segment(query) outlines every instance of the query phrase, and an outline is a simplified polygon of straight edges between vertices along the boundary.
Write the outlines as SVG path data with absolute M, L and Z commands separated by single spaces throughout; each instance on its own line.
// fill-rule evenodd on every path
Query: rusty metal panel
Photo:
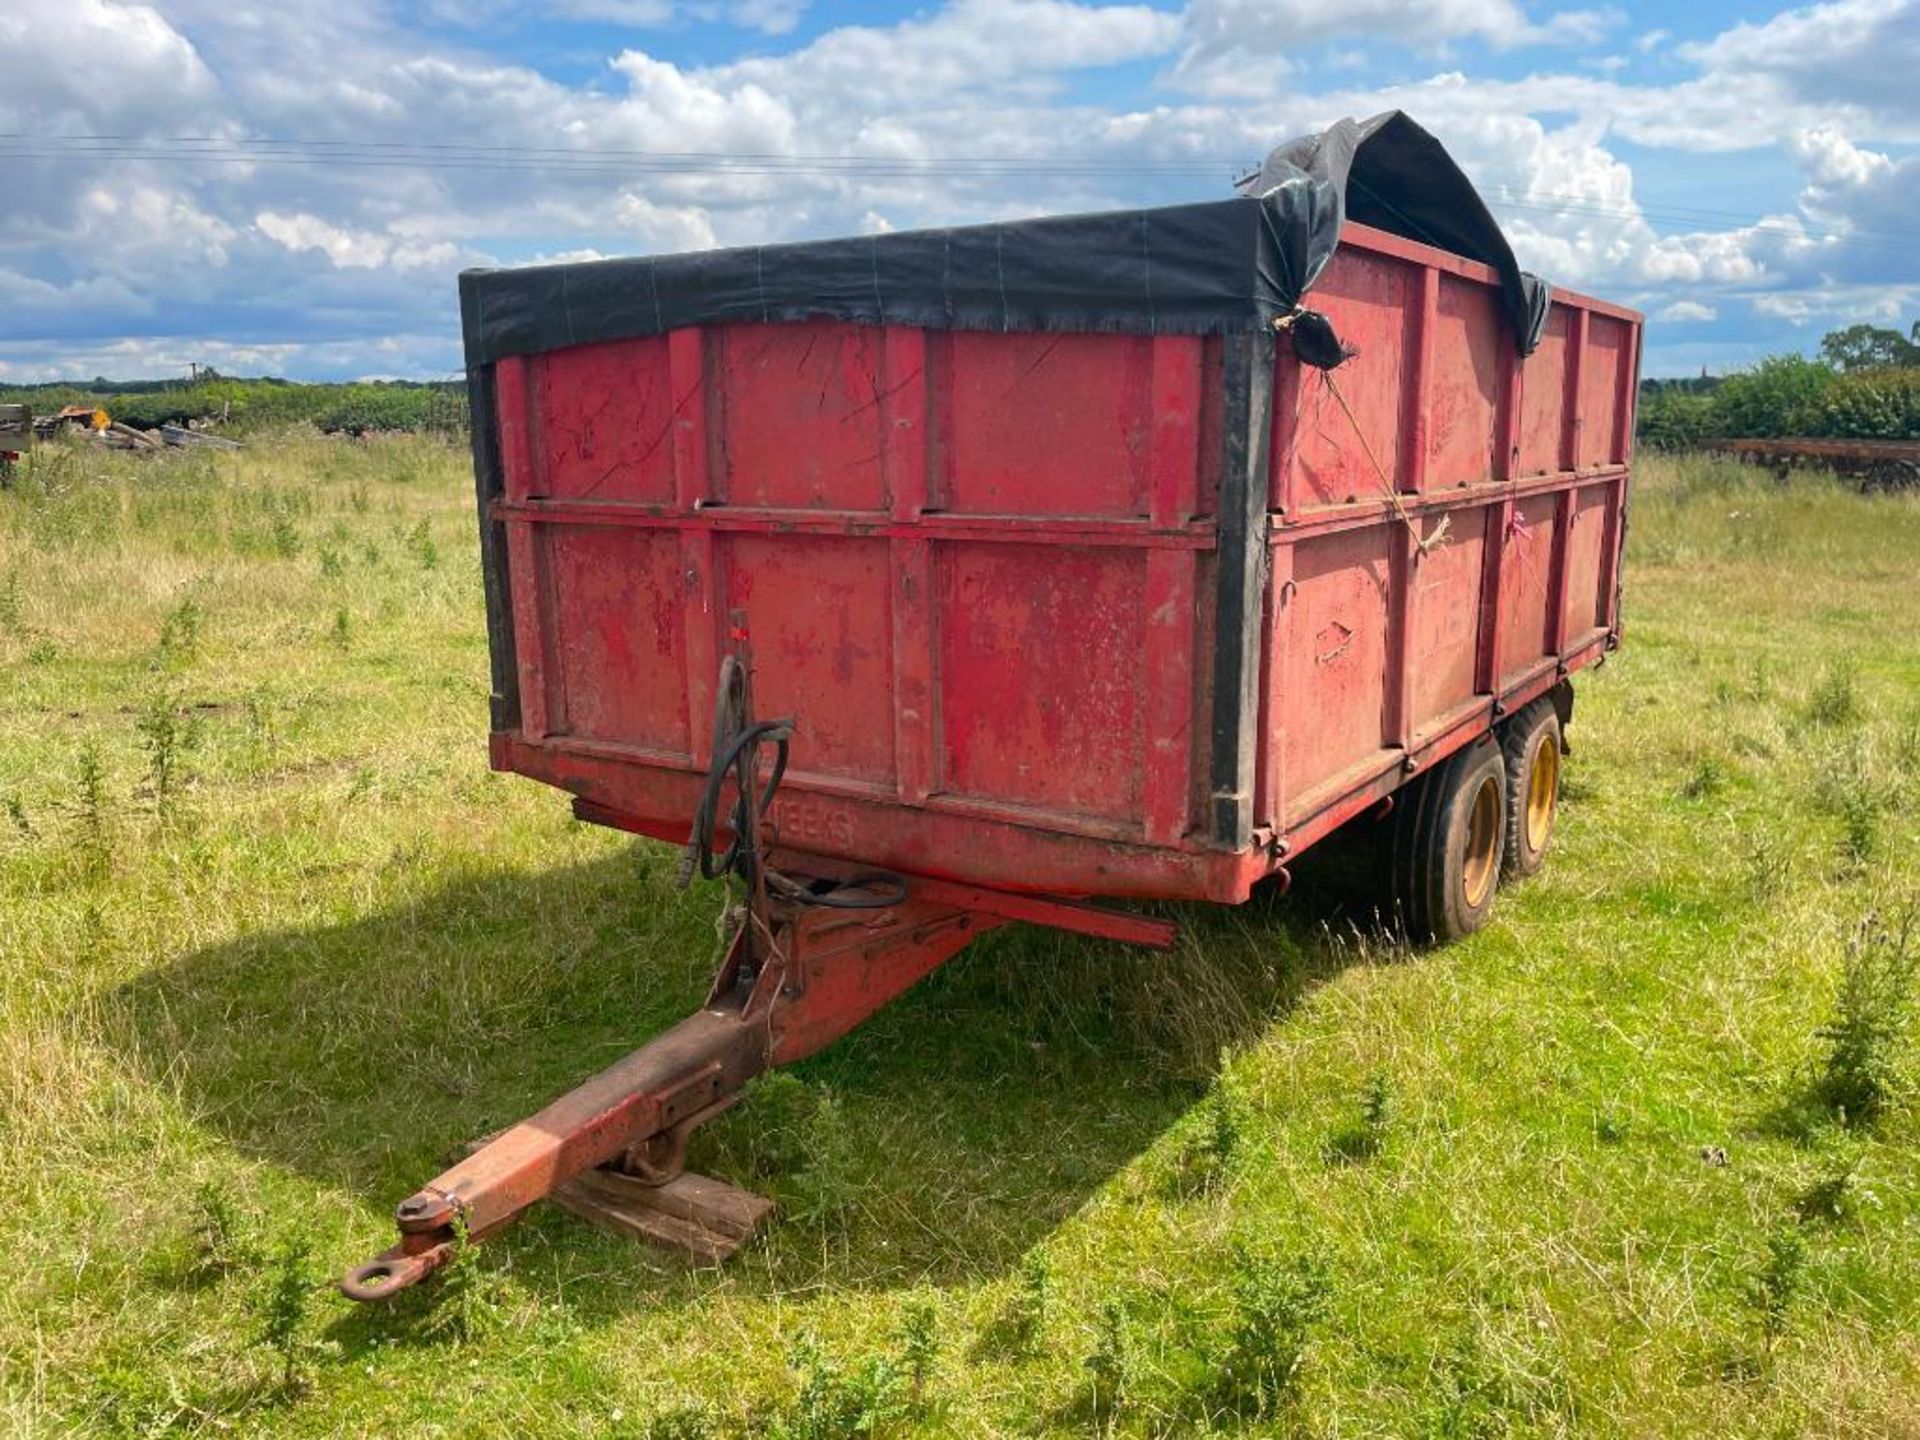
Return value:
M 1482 284 L 1456 276 L 1441 275 L 1434 338 L 1435 359 L 1429 383 L 1427 418 L 1430 448 L 1426 466 L 1426 487 L 1432 490 L 1483 482 L 1492 477 L 1500 440 L 1498 420 L 1508 361 L 1503 331 L 1507 323 L 1497 293 Z
M 536 442 L 545 460 L 538 495 L 660 503 L 674 499 L 673 453 L 669 431 L 672 407 L 665 361 L 667 342 L 664 336 L 572 348 L 533 359 L 533 410 L 539 427 Z
M 940 687 L 940 777 L 946 790 L 1039 809 L 1128 821 L 1142 818 L 1144 796 L 1144 692 L 1149 682 L 1140 665 L 1146 618 L 1145 551 L 1029 545 L 954 543 L 937 546 L 935 565 Z M 1183 677 L 1156 677 L 1156 681 L 1179 685 Z
M 536 527 L 552 580 L 551 623 L 558 694 L 557 712 L 548 718 L 554 733 L 677 754 L 688 752 L 690 727 L 684 682 L 687 617 L 680 599 L 680 545 L 674 531 L 568 525 Z
M 1621 375 L 1632 358 L 1631 327 L 1617 318 L 1597 313 L 1589 316 L 1587 331 L 1587 351 L 1582 365 L 1579 398 L 1579 443 L 1575 466 L 1582 469 L 1617 463 L 1623 458 L 1617 452 Z
M 1603 549 L 1607 536 L 1607 507 L 1612 487 L 1605 484 L 1589 486 L 1573 494 L 1569 524 L 1567 551 L 1567 579 L 1564 589 L 1565 633 L 1570 642 L 1579 642 L 1604 619 L 1600 593 Z
M 1503 620 L 1496 672 L 1503 685 L 1541 659 L 1548 651 L 1548 596 L 1550 592 L 1556 493 L 1546 492 L 1522 496 L 1515 504 L 1503 538 L 1500 597 Z
M 1151 336 L 955 333 L 941 347 L 945 364 L 933 373 L 944 404 L 936 504 L 957 513 L 1146 517 L 1151 506 L 1150 463 L 1154 455 L 1154 340 Z M 1184 376 L 1168 377 L 1198 396 L 1197 342 L 1188 348 L 1196 363 Z
M 1538 349 L 1521 363 L 1523 400 L 1518 460 L 1515 473 L 1524 476 L 1549 474 L 1559 468 L 1561 438 L 1565 422 L 1567 347 L 1571 313 L 1565 304 L 1553 304 L 1546 329 Z
M 1445 535 L 1417 558 L 1413 571 L 1415 594 L 1411 610 L 1412 731 L 1417 735 L 1432 729 L 1435 722 L 1472 698 L 1476 691 L 1477 638 L 1483 619 L 1480 600 L 1486 549 L 1484 509 L 1474 508 L 1449 511 Z
M 1292 402 L 1288 438 L 1277 463 L 1291 464 L 1292 508 L 1304 510 L 1344 504 L 1391 489 L 1401 472 L 1403 435 L 1402 402 L 1408 359 L 1409 313 L 1419 300 L 1420 269 L 1403 261 L 1361 249 L 1338 250 L 1314 292 L 1313 305 L 1328 316 L 1342 340 L 1354 349 L 1357 357 L 1333 376 L 1355 419 L 1351 422 L 1328 390 L 1321 372 L 1303 367 Z
M 893 784 L 895 772 L 893 629 L 889 544 L 886 540 L 833 536 L 735 534 L 720 543 L 729 627 L 743 633 L 753 659 L 754 704 L 761 715 L 794 717 L 792 761 L 796 782 L 810 772 Z
M 729 506 L 876 511 L 887 509 L 882 462 L 882 330 L 843 322 L 814 321 L 805 323 L 725 326 L 709 332 L 708 385 L 714 410 L 712 445 L 719 494 Z
M 1295 804 L 1382 749 L 1388 640 L 1390 549 L 1400 532 L 1399 525 L 1378 524 L 1296 540 L 1292 556 L 1292 588 L 1285 608 L 1287 672 L 1279 690 L 1280 701 L 1295 718 L 1286 730 L 1284 766 L 1290 803 Z

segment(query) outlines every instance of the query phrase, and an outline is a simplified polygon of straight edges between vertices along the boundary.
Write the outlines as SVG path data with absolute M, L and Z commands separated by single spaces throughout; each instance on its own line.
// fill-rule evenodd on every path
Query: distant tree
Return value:
M 1839 370 L 1848 372 L 1892 366 L 1920 365 L 1920 321 L 1915 321 L 1913 341 L 1903 336 L 1897 330 L 1861 323 L 1828 333 L 1821 342 L 1820 356 Z
M 1670 385 L 1643 391 L 1638 413 L 1639 437 L 1643 443 L 1657 449 L 1684 449 L 1696 446 L 1716 435 L 1718 421 L 1712 396 L 1678 385 Z
M 1797 355 L 1771 356 L 1749 369 L 1728 377 L 1712 396 L 1714 431 L 1724 436 L 1760 438 L 1818 434 L 1818 410 L 1836 376 L 1832 366 Z

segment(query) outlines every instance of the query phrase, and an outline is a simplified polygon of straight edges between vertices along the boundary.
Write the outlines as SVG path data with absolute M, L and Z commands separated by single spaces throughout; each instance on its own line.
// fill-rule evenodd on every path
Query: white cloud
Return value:
M 539 8 L 545 15 L 560 19 L 584 19 L 643 29 L 666 27 L 685 19 L 719 22 L 772 35 L 791 33 L 809 7 L 808 0 L 700 0 L 683 5 L 671 0 L 545 0 Z
M 1889 156 L 1857 147 L 1834 125 L 1825 124 L 1797 132 L 1789 142 L 1789 151 L 1799 162 L 1814 186 L 1824 190 L 1839 187 L 1853 188 L 1870 184 L 1890 173 L 1894 165 Z
M 200 107 L 218 88 L 195 46 L 152 6 L 100 0 L 9 0 L 0 11 L 0 56 L 7 56 L 4 87 L 0 89 L 0 117 L 8 130 L 38 133 L 81 133 L 102 120 L 124 125 L 163 124 L 200 113 Z
M 657 27 L 673 19 L 676 7 L 671 0 L 549 0 L 543 9 L 555 17 L 604 21 L 615 24 L 643 28 Z
M 692 10 L 706 18 L 719 18 L 737 26 L 754 29 L 769 35 L 782 35 L 793 31 L 809 7 L 808 0 L 732 0 L 731 4 L 695 5 Z
M 1920 7 L 1907 0 L 1833 0 L 1783 12 L 1761 23 L 1744 22 L 1706 42 L 1683 46 L 1680 53 L 1709 71 L 1766 77 L 1792 99 L 1884 108 L 1913 120 L 1918 115 L 1912 77 L 1920 68 Z
M 1714 307 L 1693 301 L 1682 300 L 1671 303 L 1655 313 L 1653 318 L 1659 321 L 1674 323 L 1710 322 L 1716 319 L 1718 314 Z
M 1289 52 L 1330 40 L 1357 37 L 1432 50 L 1450 41 L 1472 38 L 1501 49 L 1544 44 L 1592 45 L 1621 20 L 1612 8 L 1564 10 L 1536 23 L 1515 0 L 1436 0 L 1413 6 L 1401 0 L 1351 0 L 1329 5 L 1320 0 L 1191 0 L 1185 14 L 1187 44 L 1175 73 L 1187 86 L 1210 94 L 1254 96 L 1270 92 L 1274 75 L 1290 69 Z
M 714 246 L 716 239 L 710 215 L 700 206 L 661 206 L 631 191 L 621 195 L 614 208 L 615 219 L 622 229 L 641 240 L 648 251 L 667 252 L 708 249 Z
M 935 0 L 897 24 L 842 25 L 783 48 L 743 35 L 744 58 L 702 65 L 665 59 L 676 27 L 706 19 L 779 35 L 801 17 L 800 0 L 561 0 L 668 30 L 633 37 L 592 80 L 569 82 L 411 28 L 425 12 L 373 0 L 295 0 L 238 9 L 225 0 L 5 0 L 0 49 L 55 28 L 80 40 L 47 49 L 0 98 L 0 127 L 79 133 L 277 135 L 363 144 L 505 147 L 516 168 L 457 163 L 287 167 L 259 164 L 15 163 L 0 220 L 0 290 L 22 354 L 78 358 L 131 333 L 160 356 L 178 327 L 260 353 L 296 334 L 316 366 L 395 369 L 395 353 L 434 370 L 456 363 L 452 271 L 499 257 L 671 250 L 1224 194 L 1231 174 L 1285 136 L 1400 105 L 1443 139 L 1487 192 L 1524 262 L 1554 280 L 1626 299 L 1703 335 L 1887 296 L 1908 303 L 1912 270 L 1905 235 L 1920 207 L 1920 163 L 1897 148 L 1920 140 L 1912 86 L 1915 0 L 1829 0 L 1677 49 L 1651 30 L 1620 49 L 1662 53 L 1675 84 L 1633 83 L 1567 52 L 1516 80 L 1429 69 L 1444 48 L 1587 44 L 1618 21 L 1613 12 L 1507 0 L 1442 0 L 1424 8 L 1356 0 L 1342 9 L 1292 0 L 1192 0 L 1187 10 L 1055 0 Z M 1787 212 L 1741 224 L 1664 227 L 1645 212 L 1619 142 L 1699 155 L 1769 147 L 1804 178 Z M 640 151 L 785 157 L 854 155 L 905 162 L 959 154 L 1087 162 L 1073 172 L 931 166 L 883 174 L 806 164 L 674 174 Z M 1361 87 L 1353 67 L 1280 77 L 1289 52 L 1351 37 L 1413 79 Z M 1081 78 L 1090 70 L 1147 61 L 1171 81 L 1111 107 Z M 462 41 L 509 13 L 501 0 L 472 0 Z
M 324 254 L 335 267 L 346 269 L 371 269 L 389 267 L 400 270 L 443 269 L 457 261 L 459 251 L 451 243 L 423 243 L 376 232 L 344 228 L 305 213 L 282 214 L 263 210 L 254 220 L 258 229 L 270 239 L 293 251 L 313 250 Z

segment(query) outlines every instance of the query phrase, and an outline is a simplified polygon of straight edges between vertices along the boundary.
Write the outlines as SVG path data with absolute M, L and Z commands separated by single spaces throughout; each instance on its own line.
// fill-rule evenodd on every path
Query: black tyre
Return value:
M 1541 697 L 1509 720 L 1500 731 L 1505 764 L 1507 801 L 1502 879 L 1517 879 L 1533 875 L 1543 867 L 1556 822 L 1564 739 L 1559 712 L 1550 697 Z
M 1466 748 L 1399 793 L 1392 847 L 1392 890 L 1398 923 L 1415 943 L 1445 944 L 1482 928 L 1490 914 L 1497 886 L 1506 827 L 1506 768 L 1502 749 L 1489 737 Z

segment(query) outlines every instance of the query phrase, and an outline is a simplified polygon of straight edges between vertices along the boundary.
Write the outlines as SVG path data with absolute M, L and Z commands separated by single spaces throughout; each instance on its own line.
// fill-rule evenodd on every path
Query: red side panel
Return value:
M 1401 474 L 1404 424 L 1401 413 L 1409 346 L 1409 316 L 1418 294 L 1419 268 L 1393 256 L 1340 250 L 1314 292 L 1312 304 L 1328 316 L 1339 336 L 1366 362 L 1345 366 L 1337 376 L 1341 395 L 1359 423 L 1358 435 L 1317 371 L 1305 371 L 1277 402 L 1294 412 L 1280 418 L 1292 457 L 1293 509 L 1311 510 L 1383 493 L 1382 473 L 1391 478 Z
M 1483 484 L 1492 478 L 1498 414 L 1511 351 L 1507 322 L 1496 291 L 1477 281 L 1445 274 L 1440 281 L 1434 352 L 1425 406 L 1430 444 L 1427 462 L 1428 489 Z
M 999 515 L 1144 518 L 1149 510 L 1154 339 L 1146 336 L 1031 334 L 993 335 L 962 332 L 938 336 L 933 347 L 945 360 L 939 396 L 942 440 L 937 457 L 936 504 L 951 512 Z M 1187 384 L 1197 392 L 1199 344 L 1172 343 L 1189 357 Z
M 1526 360 L 1523 371 L 1523 400 L 1519 450 L 1515 473 L 1519 476 L 1539 476 L 1559 470 L 1567 415 L 1566 373 L 1571 312 L 1566 306 L 1553 306 L 1545 334 L 1535 353 Z
M 556 352 L 539 362 L 537 393 L 532 413 L 540 433 L 539 445 L 547 458 L 546 493 L 557 497 L 662 503 L 673 501 L 672 447 L 662 443 L 672 406 L 665 365 L 667 338 L 653 337 L 637 341 L 592 345 Z
M 1141 654 L 1144 631 L 1145 552 L 1007 544 L 942 545 L 935 590 L 939 627 L 938 673 L 942 676 L 939 786 L 956 795 L 1138 825 L 1143 822 L 1145 759 Z
M 1638 317 L 1581 297 L 1556 293 L 1542 344 L 1522 362 L 1489 269 L 1353 226 L 1322 281 L 1323 308 L 1360 352 L 1326 378 L 1282 352 L 1277 394 L 1297 399 L 1277 416 L 1271 490 L 1284 512 L 1272 535 L 1275 592 L 1271 603 L 1261 804 L 1273 830 L 1302 846 L 1487 729 L 1495 719 L 1599 654 L 1614 630 L 1620 520 L 1637 363 Z M 1398 464 L 1367 465 L 1368 451 Z
M 710 333 L 709 390 L 713 495 L 732 506 L 877 511 L 885 508 L 878 409 L 881 381 L 883 332 L 877 328 L 814 320 L 797 324 L 719 327 Z
M 548 669 L 547 709 L 551 731 L 683 756 L 689 750 L 689 722 L 684 684 L 687 616 L 679 603 L 679 548 L 671 532 L 588 526 L 553 527 L 537 537 L 551 585 L 550 617 L 554 663 Z
M 1549 652 L 1548 608 L 1554 553 L 1554 529 L 1559 497 L 1552 492 L 1525 495 L 1516 502 L 1504 533 L 1499 598 L 1503 619 L 1497 678 L 1502 685 L 1513 684 Z
M 723 542 L 727 626 L 750 635 L 756 659 L 753 700 L 760 715 L 795 717 L 792 763 L 797 775 L 837 776 L 892 787 L 896 777 L 892 693 L 894 662 L 890 605 L 890 558 L 887 540 L 825 536 L 738 534 Z

